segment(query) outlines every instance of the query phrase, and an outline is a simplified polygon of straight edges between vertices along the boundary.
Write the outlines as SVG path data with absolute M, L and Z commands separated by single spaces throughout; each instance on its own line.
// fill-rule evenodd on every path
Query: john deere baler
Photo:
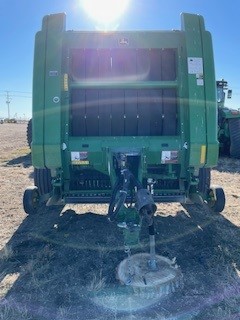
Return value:
M 27 213 L 34 213 L 41 196 L 48 197 L 48 204 L 81 203 L 111 203 L 113 207 L 119 202 L 134 202 L 145 197 L 136 193 L 140 190 L 148 190 L 150 202 L 179 202 L 184 203 L 189 200 L 199 203 L 207 201 L 216 212 L 224 209 L 224 194 L 221 188 L 210 189 L 210 168 L 216 165 L 218 157 L 216 88 L 212 42 L 210 33 L 205 30 L 204 19 L 200 15 L 181 14 L 181 30 L 167 31 L 116 31 L 110 32 L 90 31 L 65 31 L 65 13 L 49 15 L 44 17 L 41 30 L 36 34 L 33 78 L 32 161 L 35 171 L 35 186 L 27 189 L 24 197 L 24 208 Z

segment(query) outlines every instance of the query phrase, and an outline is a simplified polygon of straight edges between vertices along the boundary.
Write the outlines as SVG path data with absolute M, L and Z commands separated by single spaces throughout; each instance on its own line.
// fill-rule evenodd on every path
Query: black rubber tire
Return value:
M 222 188 L 221 187 L 217 187 L 215 188 L 216 196 L 216 201 L 209 202 L 208 204 L 209 206 L 214 212 L 219 213 L 223 211 L 225 207 L 225 201 L 226 203 L 225 194 Z M 209 192 L 213 192 L 210 188 Z
M 52 189 L 52 185 L 51 180 L 52 182 L 50 170 L 46 168 L 42 169 L 40 169 L 34 168 L 34 185 L 38 187 L 39 193 L 41 195 L 47 194 L 51 192 L 53 188 Z
M 31 149 L 32 137 L 32 120 L 31 118 L 28 122 L 27 129 L 27 142 L 30 149 Z
M 240 118 L 236 118 L 234 119 L 230 119 L 228 120 L 229 124 L 230 142 L 230 156 L 234 158 L 240 159 Z
M 35 186 L 31 187 L 29 187 L 25 190 L 23 198 L 23 203 L 24 211 L 29 215 L 33 215 L 37 213 L 37 210 L 39 206 L 40 196 L 38 190 L 39 189 Z
M 209 168 L 200 168 L 199 173 L 199 177 L 198 175 L 199 181 L 198 188 L 198 192 L 202 195 L 203 199 L 206 199 L 207 197 L 210 186 L 211 178 L 211 169 Z

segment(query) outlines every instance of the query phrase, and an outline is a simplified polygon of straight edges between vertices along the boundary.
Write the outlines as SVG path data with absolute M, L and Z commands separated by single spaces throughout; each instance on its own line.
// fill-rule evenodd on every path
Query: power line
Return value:
M 10 104 L 12 100 L 12 97 L 22 98 L 26 98 L 30 99 L 33 97 L 24 95 L 22 94 L 31 94 L 30 92 L 16 91 L 11 91 L 11 92 L 18 93 L 23 93 L 20 95 L 14 94 L 10 94 L 10 92 L 9 90 L 5 90 L 5 91 L 2 90 L 1 92 L 5 92 L 3 93 L 5 94 L 0 94 L 0 96 L 5 97 L 8 111 L 8 118 L 9 120 L 11 115 L 10 112 Z
M 32 94 L 32 92 L 23 91 L 9 90 L 7 91 L 12 92 L 19 93 L 28 94 Z M 6 90 L 0 90 L 0 92 L 6 92 Z
M 9 90 L 0 90 L 1 93 L 2 91 L 2 94 L 0 93 L 0 96 L 6 96 L 6 94 L 3 94 L 4 93 L 9 92 L 9 94 L 12 93 L 18 93 L 16 94 L 11 94 L 12 97 L 25 98 L 32 98 L 32 92 L 23 91 Z
M 15 97 L 28 98 L 32 98 L 32 96 L 28 96 L 16 95 L 12 95 L 10 96 Z
M 11 92 L 19 93 L 28 94 L 32 94 L 32 92 L 18 91 L 11 90 Z
M 31 100 L 32 96 L 16 95 L 12 95 L 11 93 L 11 97 L 25 98 L 30 98 Z M 6 94 L 0 94 L 0 97 L 6 97 Z

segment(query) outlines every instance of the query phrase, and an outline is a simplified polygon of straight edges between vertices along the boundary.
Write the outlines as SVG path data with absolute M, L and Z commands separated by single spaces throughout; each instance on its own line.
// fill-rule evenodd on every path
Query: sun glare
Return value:
M 82 5 L 85 11 L 90 17 L 91 18 L 102 25 L 106 27 L 112 23 L 116 23 L 118 18 L 124 13 L 128 6 L 129 2 L 129 0 L 82 0 Z

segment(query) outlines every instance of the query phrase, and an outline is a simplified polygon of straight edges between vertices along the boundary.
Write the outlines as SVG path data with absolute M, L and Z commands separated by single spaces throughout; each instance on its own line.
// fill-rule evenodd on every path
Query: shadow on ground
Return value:
M 240 173 L 240 159 L 231 158 L 227 157 L 220 157 L 218 161 L 218 165 L 214 168 L 212 169 L 221 172 L 236 173 Z
M 22 167 L 27 168 L 31 166 L 32 165 L 31 158 L 31 153 L 29 153 L 29 154 L 21 156 L 18 157 L 10 160 L 6 163 L 6 166 L 24 166 Z
M 61 215 L 61 209 L 53 209 L 39 208 L 39 216 L 28 216 L 2 251 L 0 270 L 2 283 L 8 289 L 0 304 L 0 319 L 30 319 L 34 320 L 51 319 L 73 320 L 82 319 L 86 320 L 95 319 L 172 319 L 180 320 L 195 319 L 199 320 L 228 319 L 240 319 L 240 285 L 237 270 L 240 270 L 240 259 L 239 244 L 240 232 L 238 228 L 220 215 L 215 215 L 207 208 L 188 206 L 177 212 L 177 216 L 161 216 L 161 212 L 156 218 L 156 249 L 158 254 L 171 258 L 176 257 L 184 277 L 184 289 L 160 301 L 150 308 L 139 311 L 130 310 L 126 313 L 99 307 L 92 302 L 92 297 L 107 288 L 113 295 L 122 287 L 115 278 L 116 268 L 121 260 L 125 258 L 123 247 L 123 238 L 117 226 L 108 222 L 105 216 L 94 213 L 83 213 L 67 210 Z M 147 243 L 148 241 L 147 228 L 143 228 L 141 235 L 142 246 L 140 250 L 148 251 Z

